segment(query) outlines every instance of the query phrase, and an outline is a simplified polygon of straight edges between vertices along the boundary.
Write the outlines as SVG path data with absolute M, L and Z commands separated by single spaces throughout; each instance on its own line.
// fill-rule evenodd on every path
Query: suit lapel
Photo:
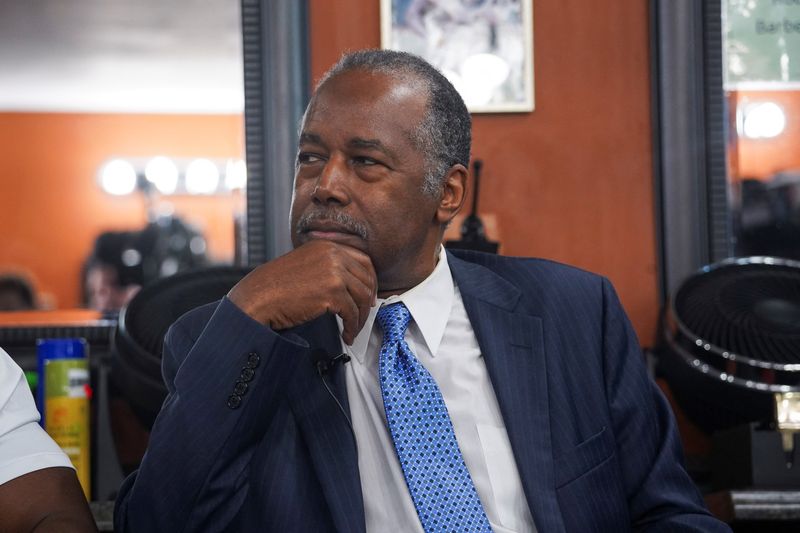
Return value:
M 310 349 L 306 355 L 309 359 L 308 366 L 303 364 L 289 388 L 289 400 L 301 431 L 305 438 L 313 464 L 327 501 L 336 530 L 342 532 L 365 532 L 364 512 L 355 439 L 342 410 L 350 416 L 343 368 L 339 364 L 322 378 L 316 370 L 312 354 L 317 350 L 332 356 L 341 352 L 340 336 L 335 319 L 329 316 L 325 316 L 292 330 L 310 344 Z M 343 408 L 331 397 L 332 392 Z M 331 393 L 325 387 L 326 382 Z
M 518 288 L 485 267 L 464 261 L 449 255 L 448 260 L 455 280 L 461 293 L 467 313 L 482 351 L 504 421 L 530 510 L 539 531 L 563 531 L 564 527 L 554 488 L 553 457 L 551 444 L 547 373 L 541 319 L 516 310 L 521 294 Z

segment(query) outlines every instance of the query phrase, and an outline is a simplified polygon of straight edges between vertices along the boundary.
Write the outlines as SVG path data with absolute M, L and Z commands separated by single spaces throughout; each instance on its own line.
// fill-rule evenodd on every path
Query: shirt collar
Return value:
M 399 295 L 392 296 L 386 299 L 378 299 L 376 305 L 372 307 L 363 328 L 356 337 L 349 351 L 363 364 L 378 310 L 382 305 L 403 302 L 408 309 L 414 322 L 418 327 L 431 354 L 435 357 L 444 334 L 445 328 L 451 313 L 452 304 L 454 296 L 454 283 L 447 259 L 447 255 L 442 245 L 439 255 L 439 259 L 436 266 L 430 275 L 418 285 Z M 337 320 L 341 332 L 342 326 L 341 319 L 337 315 Z

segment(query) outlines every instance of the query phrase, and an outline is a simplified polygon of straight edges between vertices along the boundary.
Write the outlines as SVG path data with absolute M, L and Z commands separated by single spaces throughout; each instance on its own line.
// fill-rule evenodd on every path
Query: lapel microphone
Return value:
M 350 356 L 345 353 L 341 353 L 336 355 L 330 355 L 321 349 L 314 349 L 311 354 L 315 367 L 319 375 L 322 376 L 329 373 L 339 364 L 343 365 L 351 360 Z
M 336 355 L 329 355 L 324 349 L 315 348 L 311 353 L 314 365 L 328 394 L 333 399 L 346 420 L 351 433 L 355 441 L 355 435 L 350 418 L 347 412 L 328 384 L 325 376 L 331 372 L 335 368 L 337 364 L 343 365 L 351 360 L 350 356 L 345 353 L 341 353 Z

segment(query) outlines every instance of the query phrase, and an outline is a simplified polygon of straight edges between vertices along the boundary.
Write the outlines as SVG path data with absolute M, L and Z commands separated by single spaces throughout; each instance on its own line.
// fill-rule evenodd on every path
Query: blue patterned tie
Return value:
M 380 353 L 380 378 L 382 395 L 389 428 L 406 481 L 422 525 L 426 533 L 443 532 L 492 532 L 491 528 L 459 448 L 444 400 L 434 379 L 414 355 L 403 338 L 410 319 L 410 313 L 402 302 L 381 307 L 376 316 L 383 330 L 383 342 Z

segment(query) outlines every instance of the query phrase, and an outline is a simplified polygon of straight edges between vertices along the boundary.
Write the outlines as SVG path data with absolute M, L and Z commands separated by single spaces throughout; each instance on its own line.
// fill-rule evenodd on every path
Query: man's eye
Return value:
M 369 157 L 363 156 L 357 156 L 353 158 L 354 163 L 359 165 L 370 166 L 380 164 L 379 161 Z
M 309 153 L 298 153 L 297 160 L 298 164 L 307 164 L 316 162 L 321 161 L 321 157 L 315 154 Z

